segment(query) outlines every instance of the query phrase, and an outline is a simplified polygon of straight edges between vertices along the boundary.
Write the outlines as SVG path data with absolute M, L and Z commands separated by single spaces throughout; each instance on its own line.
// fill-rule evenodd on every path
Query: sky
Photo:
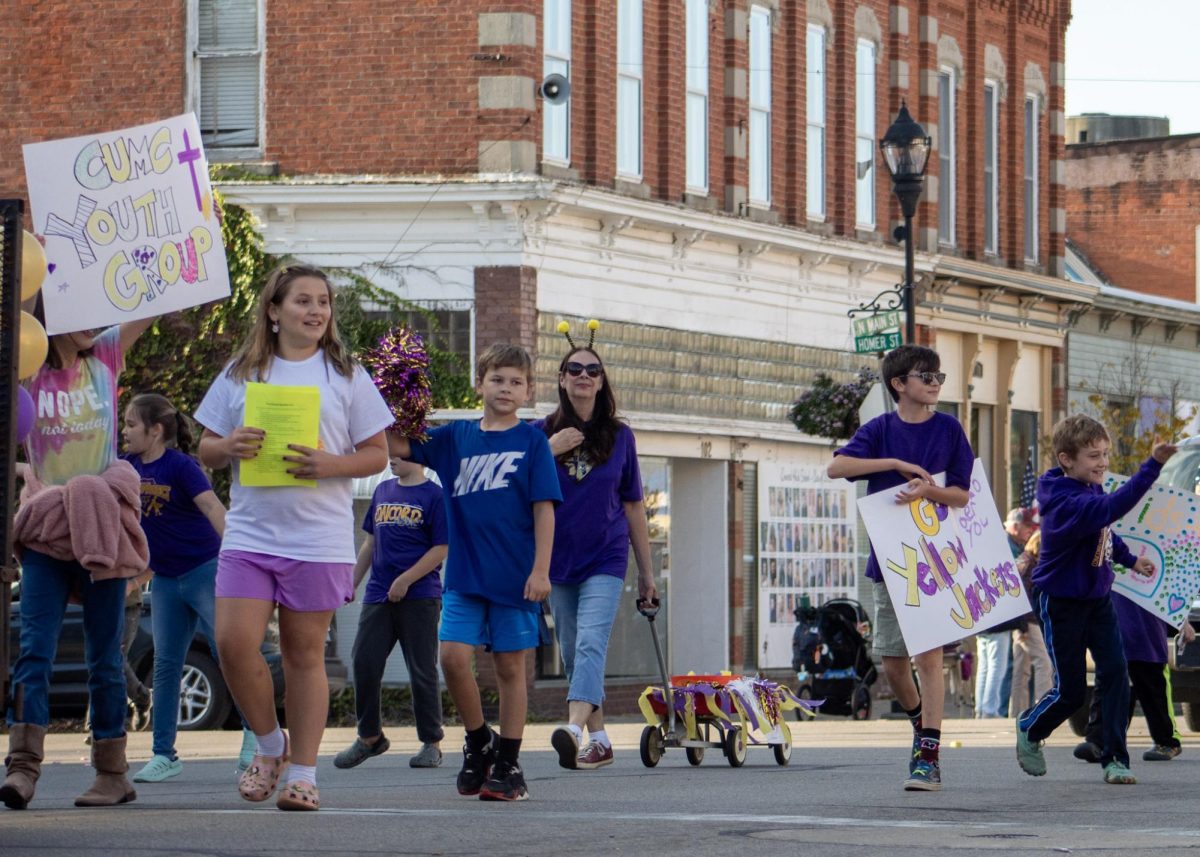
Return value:
M 1200 133 L 1200 50 L 1196 49 L 1200 30 L 1200 0 L 1072 0 L 1072 18 L 1066 33 L 1066 110 L 1068 116 L 1088 112 L 1169 117 L 1171 134 Z

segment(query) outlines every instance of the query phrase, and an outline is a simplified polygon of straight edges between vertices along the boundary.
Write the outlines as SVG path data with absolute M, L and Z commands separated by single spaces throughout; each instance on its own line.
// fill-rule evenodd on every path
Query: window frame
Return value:
M 984 183 L 983 206 L 983 250 L 986 255 L 999 255 L 1000 242 L 999 205 L 999 172 L 998 149 L 999 145 L 1000 89 L 998 81 L 987 79 L 984 84 L 983 108 L 984 112 L 982 133 L 983 141 L 983 175 Z
M 1026 93 L 1024 107 L 1024 171 L 1023 180 L 1024 232 L 1023 236 L 1025 261 L 1034 264 L 1039 262 L 1039 241 L 1038 222 L 1040 185 L 1039 180 L 1039 154 L 1040 139 L 1038 118 L 1041 98 L 1035 93 Z
M 805 102 L 806 152 L 806 218 L 815 221 L 824 221 L 828 210 L 826 174 L 827 168 L 827 65 L 826 61 L 827 33 L 825 26 L 809 23 L 806 29 L 806 98 Z M 814 143 L 819 136 L 819 169 L 813 162 Z M 814 102 L 820 105 L 820 121 L 814 121 L 812 107 Z M 813 91 L 819 88 L 819 98 L 814 100 Z M 813 39 L 818 41 L 818 51 L 813 50 Z M 814 70 L 814 58 L 816 58 L 820 68 Z M 818 204 L 814 208 L 814 196 L 818 197 Z
M 951 66 L 940 66 L 938 73 L 938 162 L 939 166 L 938 181 L 938 205 L 939 209 L 938 242 L 940 246 L 955 247 L 957 243 L 956 228 L 957 204 L 957 156 L 956 124 L 957 110 L 957 70 Z M 945 83 L 945 96 L 943 100 L 943 83 Z
M 186 15 L 186 42 L 187 94 L 188 110 L 194 113 L 200 124 L 202 88 L 201 71 L 203 60 L 227 57 L 258 56 L 258 65 L 256 135 L 257 143 L 250 146 L 223 146 L 205 141 L 203 145 L 213 161 L 261 160 L 264 156 L 266 147 L 266 18 L 265 0 L 256 0 L 256 48 L 252 51 L 245 49 L 233 49 L 214 52 L 202 52 L 200 48 L 199 33 L 200 0 L 187 0 Z M 202 140 L 204 131 L 201 125 Z
M 573 9 L 571 0 L 543 0 L 543 78 L 552 73 L 561 73 L 570 83 L 572 76 Z M 568 99 L 565 103 L 558 105 L 543 104 L 542 153 L 542 163 L 569 168 L 571 161 L 572 129 L 570 109 L 572 101 Z M 566 48 L 550 50 L 547 25 L 550 19 L 549 9 L 552 5 L 561 10 L 565 19 Z M 548 154 L 551 130 L 549 119 L 557 116 L 562 118 L 562 156 Z M 565 74 L 558 65 L 565 65 Z
M 644 9 L 643 0 L 617 0 L 617 43 L 616 130 L 615 149 L 618 177 L 637 182 L 642 181 L 644 165 Z M 623 119 L 627 107 L 624 103 L 622 80 L 629 84 L 636 84 L 637 95 L 636 114 L 637 119 L 636 130 L 623 126 Z M 622 54 L 626 46 L 624 41 L 635 31 L 625 32 L 625 23 L 635 27 L 637 46 L 628 49 L 637 53 L 637 63 L 622 63 Z M 629 163 L 622 164 L 622 142 L 626 135 L 633 137 L 624 141 L 635 149 L 636 167 L 632 169 Z M 631 20 L 625 22 L 626 15 L 631 16 Z
M 685 0 L 685 187 L 688 192 L 706 196 L 709 191 L 709 100 L 710 96 L 709 27 L 709 0 Z M 700 131 L 703 141 L 697 146 L 701 154 L 698 162 L 693 162 L 693 148 L 696 143 L 690 135 L 693 127 L 693 105 L 698 105 L 699 121 L 696 126 Z M 702 21 L 702 39 L 694 40 L 694 25 L 700 22 L 693 19 L 694 15 Z M 693 84 L 693 71 L 698 71 L 694 76 L 696 82 L 703 81 L 703 87 Z M 702 177 L 702 182 L 696 183 L 693 179 Z M 702 52 L 702 57 L 695 55 Z
M 772 201 L 772 165 L 773 111 L 772 104 L 773 76 L 772 13 L 769 7 L 754 3 L 750 8 L 749 27 L 747 42 L 748 63 L 747 100 L 749 125 L 747 131 L 747 198 L 749 205 L 759 208 L 769 208 Z M 755 84 L 760 76 L 765 76 L 765 87 L 768 97 L 764 105 L 754 101 Z M 759 141 L 755 131 L 756 115 L 765 126 L 765 140 Z M 765 43 L 759 44 L 756 35 L 756 22 L 765 24 Z M 760 177 L 765 187 L 765 193 L 756 196 L 756 177 Z M 763 142 L 763 151 L 760 158 L 755 157 L 755 142 Z
M 856 42 L 855 63 L 855 140 L 854 163 L 855 184 L 854 207 L 856 229 L 871 231 L 876 229 L 878 218 L 876 191 L 877 108 L 878 84 L 877 74 L 878 46 L 870 39 L 858 38 Z M 870 165 L 865 176 L 858 178 L 859 148 L 870 152 Z M 864 48 L 870 51 L 869 76 L 864 74 L 862 64 Z M 870 106 L 863 103 L 867 89 L 864 85 L 866 76 L 870 81 Z M 859 216 L 865 213 L 865 206 L 869 206 L 870 219 Z

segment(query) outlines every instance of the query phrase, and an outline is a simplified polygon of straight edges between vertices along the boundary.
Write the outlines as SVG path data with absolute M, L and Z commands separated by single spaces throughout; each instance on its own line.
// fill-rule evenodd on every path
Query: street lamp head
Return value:
M 880 142 L 880 147 L 894 183 L 920 180 L 926 169 L 931 142 L 924 130 L 910 115 L 903 101 L 901 107 L 895 119 Z

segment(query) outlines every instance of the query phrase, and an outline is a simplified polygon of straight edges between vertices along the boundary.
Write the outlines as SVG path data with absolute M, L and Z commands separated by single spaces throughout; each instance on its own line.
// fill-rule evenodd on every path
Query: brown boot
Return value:
M 110 806 L 130 802 L 136 799 L 136 792 L 126 776 L 128 769 L 126 758 L 126 736 L 108 739 L 94 739 L 92 745 L 92 764 L 96 772 L 96 778 L 90 789 L 75 799 L 75 805 L 81 807 L 91 807 Z
M 35 787 L 40 775 L 44 752 L 45 727 L 24 723 L 16 723 L 11 726 L 8 755 L 5 760 L 7 775 L 0 789 L 0 799 L 9 809 L 25 809 L 34 796 Z

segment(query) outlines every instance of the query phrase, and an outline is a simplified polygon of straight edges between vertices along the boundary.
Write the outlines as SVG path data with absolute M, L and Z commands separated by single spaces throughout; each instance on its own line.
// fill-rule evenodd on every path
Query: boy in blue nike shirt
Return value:
M 1091 652 L 1096 668 L 1096 691 L 1101 697 L 1103 726 L 1100 760 L 1107 784 L 1134 784 L 1126 743 L 1129 702 L 1127 667 L 1116 613 L 1112 603 L 1113 560 L 1141 575 L 1151 576 L 1156 566 L 1146 557 L 1135 557 L 1124 542 L 1112 533 L 1109 526 L 1131 511 L 1151 487 L 1165 462 L 1177 451 L 1174 445 L 1159 443 L 1136 473 L 1111 495 L 1102 491 L 1111 443 L 1104 425 L 1089 416 L 1078 414 L 1062 419 L 1052 430 L 1052 448 L 1059 466 L 1040 476 L 1037 492 L 1041 518 L 1041 550 L 1032 578 L 1048 651 L 1055 668 L 1054 685 L 1036 704 L 1018 717 L 1016 750 L 1020 768 L 1033 777 L 1047 772 L 1041 743 L 1084 702 L 1086 693 L 1086 652 Z
M 476 390 L 484 400 L 484 417 L 478 422 L 459 421 L 432 430 L 427 441 L 401 441 L 392 447 L 399 454 L 435 469 L 445 489 L 449 547 L 446 565 L 440 633 L 442 667 L 448 688 L 467 733 L 463 764 L 457 779 L 458 793 L 488 800 L 519 801 L 529 796 L 518 758 L 527 708 L 525 677 L 526 651 L 538 646 L 541 605 L 550 593 L 549 569 L 554 529 L 554 504 L 562 501 L 555 464 L 545 433 L 518 419 L 516 410 L 526 402 L 532 389 L 532 360 L 519 346 L 493 345 L 477 359 Z M 485 721 L 473 666 L 474 649 L 482 644 L 493 653 L 500 695 L 500 732 L 496 735 Z

